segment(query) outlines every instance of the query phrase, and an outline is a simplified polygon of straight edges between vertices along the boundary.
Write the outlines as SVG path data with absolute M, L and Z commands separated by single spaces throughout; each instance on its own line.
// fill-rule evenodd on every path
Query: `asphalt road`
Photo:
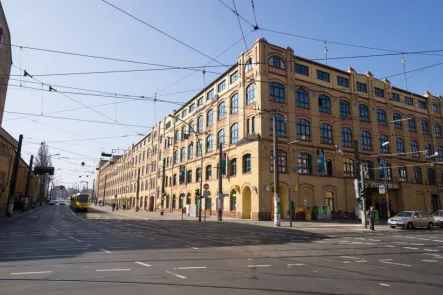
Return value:
M 332 226 L 304 229 L 274 228 L 234 222 L 226 223 L 209 222 L 205 224 L 194 221 L 140 220 L 108 212 L 73 213 L 67 206 L 47 206 L 10 222 L 0 228 L 0 294 L 104 294 L 108 295 L 145 294 L 383 294 L 440 294 L 443 286 L 443 229 L 392 230 L 383 226 L 373 233 L 354 227 L 336 227 Z

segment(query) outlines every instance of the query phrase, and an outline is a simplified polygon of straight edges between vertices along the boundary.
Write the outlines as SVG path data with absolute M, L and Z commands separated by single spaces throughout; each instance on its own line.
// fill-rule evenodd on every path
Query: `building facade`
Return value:
M 200 188 L 200 179 L 209 187 L 203 206 L 210 213 L 217 211 L 219 146 L 222 150 L 222 178 L 223 214 L 232 217 L 267 221 L 273 217 L 273 119 L 277 122 L 279 187 L 282 212 L 287 212 L 291 200 L 298 206 L 330 205 L 333 211 L 352 211 L 357 203 L 353 179 L 358 178 L 354 147 L 355 140 L 358 145 L 357 155 L 363 167 L 367 194 L 367 205 L 374 205 L 385 217 L 387 208 L 386 196 L 378 194 L 378 185 L 386 182 L 389 189 L 389 204 L 392 211 L 413 210 L 435 211 L 441 207 L 441 191 L 443 176 L 439 161 L 443 161 L 442 110 L 442 99 L 427 92 L 421 95 L 393 87 L 388 80 L 378 80 L 369 72 L 361 74 L 350 68 L 344 71 L 296 56 L 291 48 L 280 48 L 260 38 L 248 51 L 241 54 L 236 64 L 180 108 L 154 126 L 149 135 L 126 150 L 121 157 L 98 167 L 98 187 L 104 185 L 104 174 L 108 175 L 105 196 L 106 203 L 115 202 L 153 211 L 163 207 L 167 210 L 179 209 L 188 204 L 196 204 L 196 190 Z
M 8 25 L 3 9 L 1 2 L 0 5 L 0 127 L 2 122 L 7 90 L 10 74 L 12 62 L 11 44 L 11 38 L 9 29 Z

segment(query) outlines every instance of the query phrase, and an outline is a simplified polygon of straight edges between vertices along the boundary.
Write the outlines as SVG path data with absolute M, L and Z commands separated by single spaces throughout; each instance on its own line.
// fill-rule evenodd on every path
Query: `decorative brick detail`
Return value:
M 239 117 L 238 113 L 234 114 L 230 116 L 230 121 L 233 122 L 238 121 L 238 117 Z
M 309 109 L 297 108 L 296 109 L 296 114 L 298 115 L 302 115 L 311 116 L 311 113 Z
M 365 122 L 360 122 L 360 128 L 372 129 L 371 128 L 371 123 Z
M 286 70 L 284 70 L 277 68 L 273 67 L 269 67 L 269 72 L 275 74 L 282 76 L 286 76 Z

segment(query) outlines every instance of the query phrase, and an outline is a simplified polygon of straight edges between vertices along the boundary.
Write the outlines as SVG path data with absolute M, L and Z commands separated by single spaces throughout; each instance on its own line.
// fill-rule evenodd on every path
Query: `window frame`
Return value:
M 282 58 L 276 55 L 274 55 L 270 57 L 268 61 L 268 65 L 273 68 L 277 68 L 282 70 L 286 70 L 286 66 L 285 63 Z M 276 63 L 277 61 L 278 65 Z
M 300 140 L 305 139 L 306 140 L 310 140 L 311 138 L 311 122 L 306 119 L 302 118 L 299 118 L 298 120 L 297 118 L 296 125 L 297 139 Z M 301 131 L 307 131 L 306 133 Z
M 286 137 L 287 134 L 286 129 L 287 131 L 286 125 L 286 121 L 284 116 L 278 113 L 273 114 L 275 115 L 270 116 L 270 122 L 269 120 L 270 126 L 270 136 L 273 136 L 273 120 L 274 116 L 276 118 L 277 128 L 277 136 L 280 137 Z
M 356 90 L 360 92 L 367 93 L 367 84 L 365 83 L 360 82 L 356 82 Z
M 294 65 L 294 69 L 295 73 L 305 76 L 309 77 L 309 66 L 303 65 L 304 64 L 295 63 Z
M 358 106 L 359 114 L 359 120 L 362 122 L 369 122 L 370 120 L 369 107 L 363 104 L 359 104 Z
M 321 123 L 320 126 L 320 139 L 322 144 L 332 144 L 333 142 L 333 129 L 331 125 L 327 123 Z
M 255 83 L 250 83 L 246 88 L 246 101 L 245 99 L 246 105 L 249 105 L 255 102 L 255 93 L 256 87 Z
M 276 82 L 270 82 L 269 85 L 269 101 L 277 103 L 284 103 L 286 102 L 285 89 L 284 85 L 282 83 Z
M 365 130 L 361 130 L 360 135 L 361 146 L 362 150 L 372 150 L 372 135 L 369 131 Z
M 349 88 L 349 79 L 342 76 L 338 76 L 337 74 L 337 85 L 342 87 Z
M 237 143 L 239 139 L 239 135 L 238 122 L 234 122 L 230 127 L 230 144 L 235 144 Z
M 227 114 L 226 113 L 226 105 L 225 101 L 222 101 L 217 107 L 217 117 L 218 121 L 220 121 L 226 118 Z
M 310 107 L 310 101 L 309 92 L 306 90 L 302 88 L 298 88 L 296 92 L 296 107 L 297 107 L 305 109 L 309 109 Z
M 381 109 L 377 109 L 376 113 L 377 115 L 377 124 L 379 125 L 386 126 L 387 124 L 387 120 L 386 113 L 385 111 Z
M 342 146 L 345 147 L 353 147 L 353 138 L 352 129 L 348 127 L 345 126 L 341 128 Z
M 330 82 L 330 73 L 319 69 L 318 68 L 316 72 L 317 74 L 317 80 L 323 81 L 326 82 Z
M 330 97 L 324 94 L 320 94 L 318 97 L 319 112 L 321 113 L 325 113 L 330 114 L 332 113 L 331 105 L 331 101 Z
M 232 95 L 230 99 L 230 114 L 235 114 L 239 112 L 239 97 L 238 93 L 236 93 Z

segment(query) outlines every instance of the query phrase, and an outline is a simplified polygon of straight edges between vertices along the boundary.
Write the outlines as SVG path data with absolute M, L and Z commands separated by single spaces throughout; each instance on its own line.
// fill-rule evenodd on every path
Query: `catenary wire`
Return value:
M 235 2 L 235 0 L 232 0 L 233 2 L 234 7 L 236 16 L 237 16 L 237 18 L 240 29 L 243 39 L 245 47 L 246 52 L 248 49 L 248 48 L 245 37 L 242 26 L 240 20 L 239 14 L 238 14 Z

